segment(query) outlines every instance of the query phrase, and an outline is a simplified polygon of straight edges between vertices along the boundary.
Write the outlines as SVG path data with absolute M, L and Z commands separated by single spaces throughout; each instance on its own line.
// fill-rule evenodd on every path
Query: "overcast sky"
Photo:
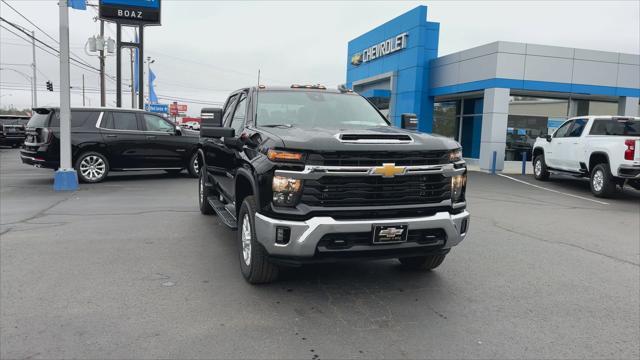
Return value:
M 437 1 L 415 2 L 391 1 L 324 2 L 208 1 L 162 0 L 162 26 L 145 28 L 145 54 L 156 59 L 152 67 L 157 76 L 156 93 L 165 98 L 178 97 L 213 103 L 223 101 L 231 90 L 257 83 L 257 70 L 261 70 L 262 83 L 285 85 L 296 83 L 319 83 L 334 86 L 345 82 L 348 41 L 389 20 L 421 4 L 428 6 L 428 20 L 440 23 L 439 56 L 499 40 L 524 42 L 639 54 L 640 50 L 640 1 L 543 1 L 527 2 L 505 1 Z M 16 88 L 28 88 L 28 81 L 9 68 L 30 74 L 31 68 L 14 64 L 31 64 L 31 45 L 0 27 L 0 106 L 30 107 L 31 101 L 30 91 Z M 13 0 L 8 3 L 54 38 L 58 40 L 58 9 L 56 0 Z M 70 39 L 73 53 L 97 68 L 98 60 L 85 54 L 84 46 L 88 37 L 99 33 L 99 23 L 94 21 L 96 10 L 70 10 Z M 60 93 L 44 91 L 45 80 L 53 81 L 55 90 L 59 90 L 59 65 L 56 57 L 37 49 L 38 106 L 58 105 Z M 85 74 L 86 105 L 99 106 L 99 79 L 96 73 L 71 67 L 72 87 L 80 89 Z M 34 27 L 2 2 L 0 9 L 1 17 L 30 29 Z M 108 81 L 107 106 L 115 106 L 115 82 Z M 115 56 L 107 59 L 107 73 L 115 76 Z M 82 106 L 82 93 L 72 92 L 72 106 Z M 56 43 L 37 29 L 36 37 L 56 48 Z M 189 108 L 190 115 L 197 115 L 203 105 L 191 102 Z M 123 76 L 128 84 L 129 64 L 123 62 Z M 109 23 L 106 35 L 115 38 L 115 26 Z M 124 93 L 123 104 L 130 107 L 130 93 Z M 132 32 L 126 31 L 127 40 L 131 40 Z M 123 58 L 128 59 L 128 50 L 123 50 Z

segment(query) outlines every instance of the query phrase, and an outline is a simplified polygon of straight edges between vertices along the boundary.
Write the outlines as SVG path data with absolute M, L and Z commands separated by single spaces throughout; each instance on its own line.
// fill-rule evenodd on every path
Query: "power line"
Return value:
M 44 42 L 38 38 L 29 33 L 16 24 L 7 20 L 0 16 L 0 20 L 5 22 L 23 33 L 28 37 L 38 42 L 44 46 L 59 54 L 59 50 Z M 93 69 L 97 71 L 99 71 L 99 69 L 94 67 L 83 60 L 81 61 L 72 57 L 69 59 L 85 66 Z
M 44 44 L 48 48 L 56 52 L 54 53 L 38 45 L 35 45 L 37 48 L 51 55 L 59 58 L 59 51 L 56 49 L 36 38 L 31 35 L 13 24 L 0 17 L 0 19 L 13 26 L 29 37 L 34 39 L 40 43 Z M 80 69 L 94 73 L 99 75 L 99 69 L 70 57 L 70 59 L 78 63 L 78 64 L 70 62 L 70 64 Z M 17 37 L 27 42 L 31 43 L 30 41 L 17 33 L 6 27 L 1 24 L 0 23 L 0 27 L 11 33 Z M 105 74 L 108 79 L 114 82 L 116 81 L 114 77 L 107 74 Z
M 19 15 L 23 18 L 33 26 L 49 38 L 53 40 L 55 43 L 59 45 L 59 41 L 45 31 L 29 19 L 19 11 L 12 6 L 5 0 L 1 0 L 1 1 Z M 81 58 L 81 57 L 74 53 L 70 51 L 70 55 L 71 54 L 79 58 Z

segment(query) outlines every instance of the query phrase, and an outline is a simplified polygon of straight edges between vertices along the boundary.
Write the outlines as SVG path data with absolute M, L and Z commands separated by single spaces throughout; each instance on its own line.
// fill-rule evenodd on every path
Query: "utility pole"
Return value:
M 131 108 L 134 109 L 136 108 L 135 99 L 134 76 L 135 78 L 134 69 L 134 48 L 129 48 L 130 50 L 130 65 L 131 79 L 130 83 L 131 89 Z
M 32 55 L 33 59 L 32 64 L 32 70 L 33 74 L 32 79 L 33 85 L 32 83 L 33 89 L 33 96 L 32 105 L 34 108 L 37 107 L 37 86 L 36 65 L 36 57 L 35 36 L 35 31 L 32 31 Z
M 105 107 L 106 105 L 105 77 L 105 60 L 104 47 L 102 47 L 99 52 L 100 70 L 100 89 L 101 103 L 101 107 Z M 100 35 L 101 39 L 104 39 L 104 21 L 100 19 Z
M 60 66 L 60 167 L 56 172 L 54 179 L 54 190 L 58 191 L 63 190 L 77 190 L 78 184 L 77 173 L 73 168 L 71 162 L 71 150 L 70 131 L 71 127 L 70 84 L 69 25 L 68 0 L 59 0 L 59 34 L 60 38 L 59 42 L 60 46 L 59 50 Z
M 85 76 L 83 72 L 82 77 L 82 98 L 83 108 L 85 105 Z

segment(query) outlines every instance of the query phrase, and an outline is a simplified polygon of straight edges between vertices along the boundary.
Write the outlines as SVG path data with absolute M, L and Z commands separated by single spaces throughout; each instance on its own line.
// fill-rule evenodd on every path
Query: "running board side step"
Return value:
M 208 197 L 207 200 L 222 221 L 225 225 L 232 229 L 237 229 L 237 221 L 234 215 L 228 210 L 226 206 L 215 197 Z

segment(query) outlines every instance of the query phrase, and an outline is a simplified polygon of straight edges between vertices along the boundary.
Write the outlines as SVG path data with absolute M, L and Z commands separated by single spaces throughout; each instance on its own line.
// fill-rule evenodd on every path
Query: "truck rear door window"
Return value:
M 640 120 L 628 119 L 595 119 L 589 135 L 625 136 L 640 136 Z

